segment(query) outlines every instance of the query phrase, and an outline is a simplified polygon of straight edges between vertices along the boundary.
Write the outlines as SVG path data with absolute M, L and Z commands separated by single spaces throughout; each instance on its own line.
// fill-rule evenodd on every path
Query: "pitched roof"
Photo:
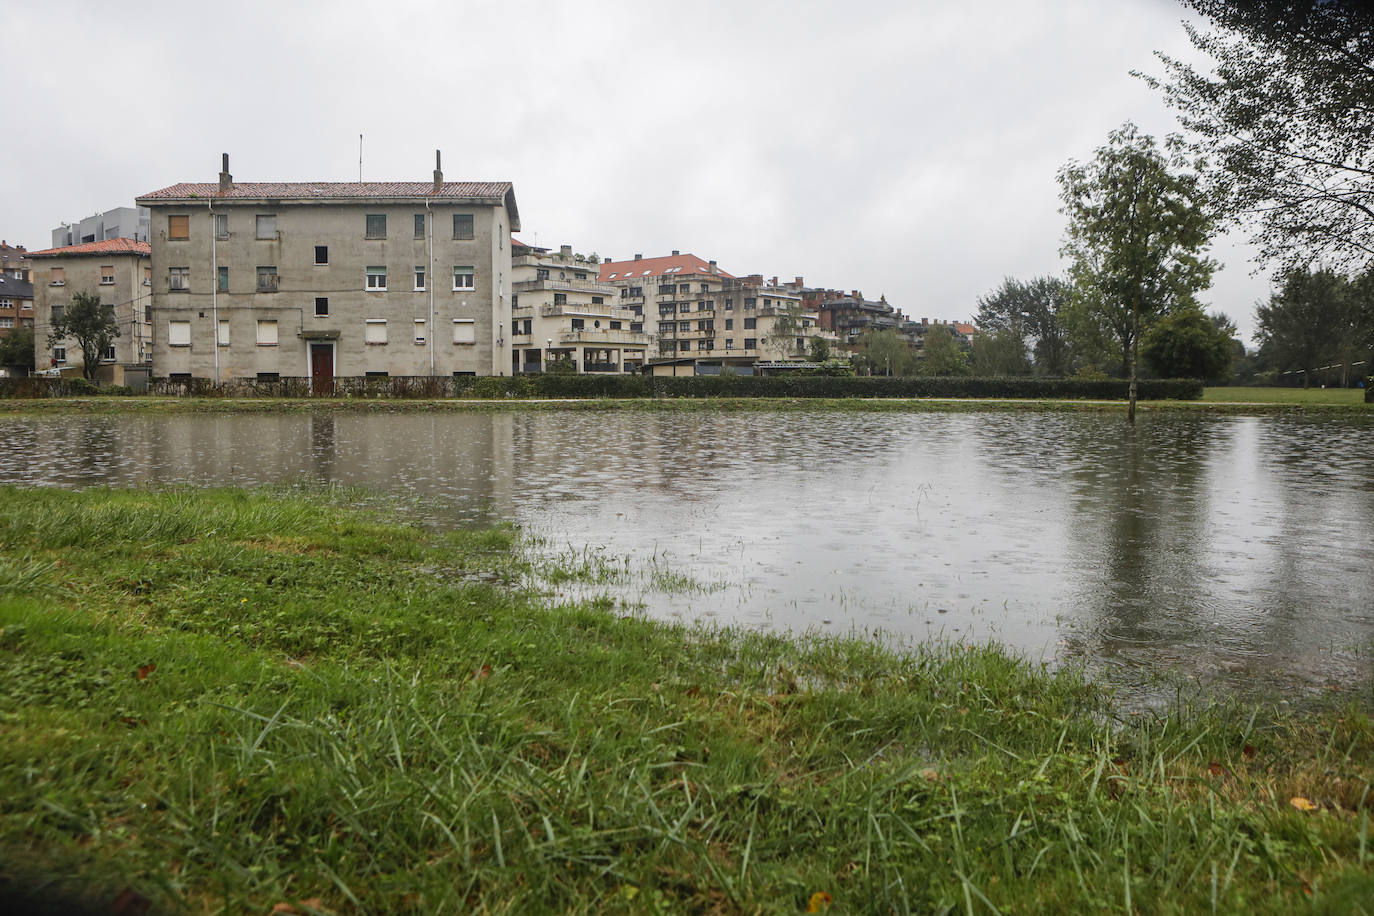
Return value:
M 92 255 L 121 254 L 132 254 L 150 257 L 151 249 L 148 242 L 125 238 L 113 238 L 100 241 L 38 251 L 28 253 L 29 258 Z
M 0 275 L 0 297 L 20 299 L 34 299 L 32 282 L 16 279 L 10 276 Z
M 955 329 L 961 334 L 966 335 L 980 333 L 979 329 L 973 324 L 958 322 L 954 322 Z
M 510 215 L 512 229 L 519 230 L 519 217 L 511 182 L 443 182 L 436 191 L 432 182 L 233 182 L 229 189 L 221 191 L 218 182 L 180 183 L 139 196 L 135 202 L 140 206 L 165 203 L 198 205 L 209 200 L 232 201 L 254 201 L 269 200 L 280 202 L 379 200 L 386 199 L 423 199 L 494 204 L 504 204 Z
M 599 282 L 612 282 L 661 276 L 713 275 L 733 279 L 733 275 L 717 269 L 713 272 L 708 262 L 692 254 L 682 254 L 660 257 L 621 261 L 607 261 L 600 265 Z

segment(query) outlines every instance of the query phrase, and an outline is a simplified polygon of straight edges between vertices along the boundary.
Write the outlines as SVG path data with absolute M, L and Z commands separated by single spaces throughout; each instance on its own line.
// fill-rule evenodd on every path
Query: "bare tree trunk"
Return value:
M 1127 419 L 1130 426 L 1135 424 L 1137 395 L 1138 393 L 1137 374 L 1139 328 L 1139 291 L 1137 290 L 1133 298 L 1132 311 L 1132 337 L 1128 361 L 1129 383 L 1128 397 L 1129 399 Z

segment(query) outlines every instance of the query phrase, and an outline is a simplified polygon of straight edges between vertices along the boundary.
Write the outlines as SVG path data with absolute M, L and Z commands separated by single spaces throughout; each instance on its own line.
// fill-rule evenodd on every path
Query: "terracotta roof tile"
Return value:
M 75 255 L 132 254 L 150 257 L 151 251 L 149 242 L 125 238 L 114 238 L 106 240 L 38 251 L 28 253 L 30 257 L 53 257 Z
M 614 282 L 622 280 L 647 278 L 663 276 L 668 277 L 703 275 L 712 275 L 709 262 L 691 254 L 684 254 L 634 260 L 603 262 L 600 267 L 599 282 Z M 717 269 L 714 275 L 725 278 L 734 278 L 731 274 Z
M 148 202 L 214 199 L 221 200 L 289 199 L 296 200 L 346 200 L 384 198 L 429 198 L 451 200 L 502 200 L 512 189 L 511 182 L 444 182 L 436 192 L 431 182 L 413 182 L 235 182 L 228 191 L 220 191 L 218 183 L 180 183 L 142 195 L 136 200 L 141 204 Z

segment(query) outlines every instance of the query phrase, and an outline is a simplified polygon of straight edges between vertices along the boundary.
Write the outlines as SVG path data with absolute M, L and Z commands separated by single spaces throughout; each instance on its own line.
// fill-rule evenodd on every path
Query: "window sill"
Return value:
M 374 287 L 370 288 L 365 288 L 364 292 L 384 292 L 388 291 L 386 287 Z
M 257 343 L 256 346 L 262 348 L 273 348 L 279 345 L 275 343 Z
M 475 292 L 475 287 L 454 287 L 451 291 L 460 292 Z
M 190 343 L 182 344 L 170 344 L 166 345 L 170 348 L 181 348 L 190 349 L 191 345 Z
M 382 341 L 383 342 L 371 341 L 366 341 L 365 344 L 367 346 L 386 346 L 388 342 Z
M 105 286 L 110 286 L 115 285 L 115 281 L 111 279 L 112 280 L 101 280 L 98 285 Z

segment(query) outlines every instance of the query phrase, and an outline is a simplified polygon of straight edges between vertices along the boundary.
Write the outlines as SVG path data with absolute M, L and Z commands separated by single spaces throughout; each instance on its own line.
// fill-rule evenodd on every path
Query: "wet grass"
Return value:
M 1341 388 L 1306 388 L 1244 387 L 1211 387 L 1204 389 L 1203 402 L 1233 402 L 1275 404 L 1303 406 L 1365 407 L 1363 389 Z
M 926 644 L 898 653 L 865 641 L 684 628 L 611 613 L 603 601 L 554 605 L 521 587 L 530 567 L 517 533 L 504 529 L 439 534 L 390 521 L 346 491 L 67 491 L 3 489 L 0 500 L 0 895 L 111 908 L 118 895 L 168 911 L 265 913 L 280 902 L 297 912 L 803 912 L 830 899 L 836 912 L 1368 912 L 1374 891 L 1369 815 L 1374 748 L 1369 700 L 1293 713 L 1229 702 L 1190 703 L 1160 714 L 1118 715 L 1110 696 L 1072 671 L 1048 672 L 992 647 Z M 599 557 L 567 557 L 573 578 L 606 573 Z

